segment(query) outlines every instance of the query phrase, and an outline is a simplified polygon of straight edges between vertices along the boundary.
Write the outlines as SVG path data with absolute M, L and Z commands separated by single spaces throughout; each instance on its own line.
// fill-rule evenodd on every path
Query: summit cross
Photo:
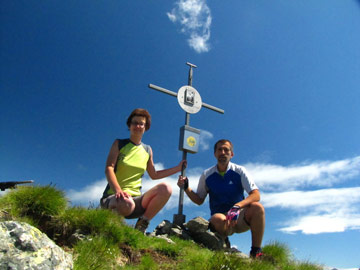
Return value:
M 224 110 L 208 104 L 202 102 L 200 95 L 195 88 L 192 87 L 193 72 L 193 68 L 197 68 L 197 66 L 188 62 L 186 64 L 190 67 L 188 77 L 188 85 L 184 86 L 179 89 L 178 93 L 172 91 L 152 84 L 148 84 L 149 88 L 162 92 L 172 96 L 177 97 L 180 107 L 186 112 L 185 117 L 185 127 L 192 129 L 189 125 L 190 123 L 190 114 L 194 114 L 198 112 L 202 107 L 212 110 L 219 113 L 224 114 Z M 184 189 L 180 187 L 179 199 L 178 214 L 174 214 L 173 223 L 180 226 L 185 222 L 186 217 L 183 213 L 183 209 Z M 188 151 L 185 149 L 183 149 L 183 160 L 186 160 Z M 185 177 L 186 169 L 184 165 L 181 172 L 181 176 Z

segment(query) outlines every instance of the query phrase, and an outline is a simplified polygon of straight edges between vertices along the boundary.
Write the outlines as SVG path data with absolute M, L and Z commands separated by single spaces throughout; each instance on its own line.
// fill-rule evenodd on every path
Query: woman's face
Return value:
M 134 116 L 131 121 L 130 128 L 130 133 L 136 135 L 143 135 L 143 134 L 145 131 L 146 118 L 142 116 Z

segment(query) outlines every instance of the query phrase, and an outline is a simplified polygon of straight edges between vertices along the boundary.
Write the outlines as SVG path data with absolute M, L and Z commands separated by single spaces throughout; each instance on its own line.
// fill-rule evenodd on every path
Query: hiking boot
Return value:
M 144 235 L 146 231 L 146 229 L 147 229 L 149 225 L 149 221 L 142 218 L 139 218 L 136 223 L 135 225 L 135 229 L 136 229 L 143 233 Z
M 224 240 L 226 247 L 226 248 L 230 249 L 231 248 L 231 244 L 228 237 L 227 236 Z
M 254 259 L 262 259 L 264 255 L 264 254 L 260 248 L 259 250 L 255 251 L 251 251 L 250 253 L 250 257 Z

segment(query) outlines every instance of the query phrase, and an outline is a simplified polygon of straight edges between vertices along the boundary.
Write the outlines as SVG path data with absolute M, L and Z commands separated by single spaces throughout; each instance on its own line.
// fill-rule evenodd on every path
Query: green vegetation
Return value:
M 27 222 L 39 228 L 58 244 L 73 255 L 75 270 L 116 269 L 159 269 L 164 270 L 169 269 L 190 270 L 194 269 L 215 270 L 230 270 L 234 269 L 251 270 L 321 270 L 320 266 L 306 262 L 298 262 L 293 258 L 289 249 L 284 244 L 277 242 L 270 243 L 263 248 L 265 256 L 261 259 L 254 260 L 240 257 L 220 251 L 211 251 L 192 242 L 179 239 L 175 237 L 170 238 L 176 244 L 171 244 L 162 239 L 144 236 L 139 232 L 128 226 L 123 222 L 122 218 L 108 210 L 96 209 L 88 209 L 81 207 L 69 207 L 63 192 L 52 186 L 21 187 L 8 193 L 0 198 L 0 210 L 8 215 L 0 215 L 0 221 L 7 219 Z

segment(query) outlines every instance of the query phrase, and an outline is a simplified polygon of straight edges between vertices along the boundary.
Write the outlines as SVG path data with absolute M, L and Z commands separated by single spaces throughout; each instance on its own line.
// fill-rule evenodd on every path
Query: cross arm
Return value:
M 165 93 L 172 96 L 177 97 L 177 93 L 174 92 L 164 88 L 151 84 L 149 84 L 149 88 L 151 88 L 158 91 Z
M 224 114 L 224 110 L 211 105 L 207 104 L 203 102 L 202 103 L 202 107 L 204 107 L 220 113 Z

